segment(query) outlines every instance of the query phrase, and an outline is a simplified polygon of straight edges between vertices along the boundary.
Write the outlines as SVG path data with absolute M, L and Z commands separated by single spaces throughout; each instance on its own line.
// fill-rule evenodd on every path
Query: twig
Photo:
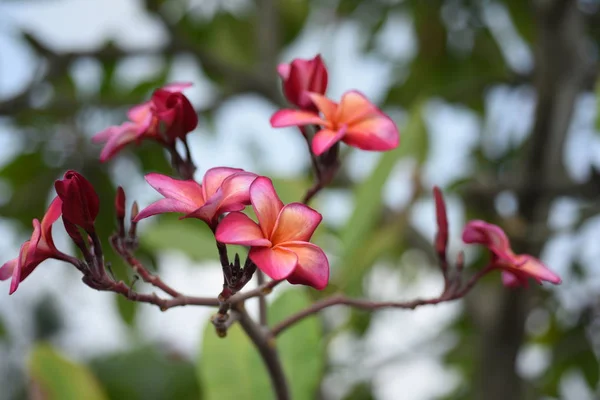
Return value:
M 248 299 L 255 297 L 264 296 L 270 293 L 275 286 L 283 281 L 272 280 L 256 288 L 246 292 L 241 292 L 234 295 L 229 299 L 229 303 L 234 304 L 240 303 Z
M 460 290 L 453 293 L 444 293 L 440 296 L 436 298 L 426 299 L 420 299 L 404 302 L 379 302 L 363 299 L 348 298 L 342 294 L 335 295 L 317 302 L 305 309 L 289 317 L 273 327 L 271 331 L 274 338 L 285 330 L 303 319 L 317 313 L 326 308 L 337 305 L 343 305 L 365 310 L 373 311 L 385 308 L 412 309 L 425 305 L 435 305 L 441 303 L 458 299 L 464 297 L 482 277 L 494 268 L 488 266 L 472 276 L 465 286 Z
M 267 306 L 266 299 L 264 295 L 258 296 L 259 306 L 259 321 L 262 326 L 267 326 L 268 321 L 267 320 Z M 257 270 L 257 283 L 259 288 L 265 284 L 265 277 L 263 271 Z

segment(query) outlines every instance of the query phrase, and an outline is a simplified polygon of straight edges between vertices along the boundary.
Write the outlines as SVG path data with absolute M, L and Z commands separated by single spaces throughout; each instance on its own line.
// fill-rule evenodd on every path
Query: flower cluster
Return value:
M 283 204 L 270 179 L 238 168 L 220 167 L 208 169 L 200 184 L 193 179 L 194 167 L 185 136 L 197 127 L 198 119 L 194 108 L 182 92 L 191 83 L 174 83 L 154 91 L 150 100 L 130 109 L 128 113 L 129 121 L 117 126 L 112 126 L 94 136 L 93 141 L 104 144 L 100 157 L 101 161 L 109 160 L 128 144 L 151 139 L 170 151 L 173 164 L 184 179 L 177 179 L 156 173 L 145 175 L 147 183 L 164 197 L 138 212 L 137 205 L 133 207 L 129 237 L 124 235 L 125 195 L 122 189 L 118 190 L 115 203 L 119 228 L 119 234 L 111 238 L 113 246 L 139 273 L 144 271 L 128 251 L 135 246 L 135 226 L 140 220 L 162 213 L 180 213 L 182 218 L 195 218 L 207 224 L 216 238 L 226 284 L 237 281 L 228 288 L 230 294 L 240 289 L 258 268 L 272 279 L 324 289 L 329 282 L 330 266 L 324 250 L 309 241 L 322 220 L 321 214 L 307 205 L 309 196 L 301 203 Z M 339 141 L 363 150 L 384 151 L 396 148 L 399 143 L 399 131 L 392 120 L 358 91 L 350 90 L 336 103 L 325 96 L 328 80 L 328 71 L 319 55 L 310 60 L 297 59 L 278 68 L 285 96 L 296 108 L 277 111 L 271 118 L 272 127 L 298 126 L 311 145 L 311 157 L 321 156 L 321 166 L 330 168 L 325 178 L 317 173 L 318 184 L 313 195 L 332 179 L 338 160 L 337 147 Z M 5 263 L 0 269 L 0 280 L 12 279 L 10 290 L 11 295 L 41 262 L 51 258 L 71 263 L 84 274 L 84 283 L 99 290 L 111 290 L 131 297 L 131 288 L 106 274 L 100 241 L 94 226 L 100 209 L 99 198 L 91 184 L 76 171 L 68 171 L 55 184 L 56 195 L 41 222 L 34 218 L 32 237 L 21 246 L 18 257 Z M 503 283 L 508 286 L 527 286 L 529 277 L 541 282 L 560 283 L 560 278 L 532 256 L 513 254 L 506 236 L 500 228 L 482 221 L 471 221 L 465 227 L 463 241 L 487 246 L 492 255 L 489 268 L 502 270 Z M 81 261 L 58 250 L 52 240 L 52 227 L 61 215 L 65 230 L 86 259 Z M 446 246 L 448 239 L 448 225 L 441 193 L 437 187 L 435 191 L 440 231 L 436 239 L 436 250 L 446 266 Z M 228 263 L 226 244 L 249 246 L 248 257 L 242 273 L 238 255 L 234 263 Z M 183 142 L 187 151 L 185 162 L 175 146 L 177 141 Z M 156 283 L 157 279 L 146 272 L 142 277 Z M 255 220 L 242 212 L 252 209 Z M 307 133 L 306 125 L 313 126 L 312 136 Z M 167 293 L 177 297 L 177 292 L 167 288 Z M 156 302 L 156 298 L 148 296 L 147 301 Z M 444 278 L 449 278 L 444 266 Z
M 153 140 L 162 144 L 166 147 L 172 147 L 177 139 L 183 140 L 187 134 L 195 129 L 198 123 L 198 117 L 192 105 L 182 91 L 192 85 L 191 83 L 172 83 L 154 91 L 150 101 L 138 105 L 130 109 L 128 114 L 129 121 L 117 126 L 112 126 L 94 136 L 92 140 L 96 143 L 106 143 L 100 155 L 100 160 L 104 162 L 111 158 L 127 145 L 134 142 L 139 144 L 143 140 Z
M 397 147 L 399 143 L 399 132 L 393 120 L 374 105 L 360 92 L 353 90 L 346 92 L 338 104 L 324 96 L 326 90 L 328 78 L 327 71 L 320 57 L 320 55 L 311 60 L 296 60 L 289 64 L 280 65 L 278 69 L 284 84 L 284 92 L 289 102 L 295 105 L 300 109 L 286 109 L 276 112 L 271 118 L 271 126 L 280 127 L 314 125 L 318 126 L 317 131 L 312 140 L 312 152 L 317 156 L 323 154 L 340 141 L 363 150 L 384 151 L 391 150 Z

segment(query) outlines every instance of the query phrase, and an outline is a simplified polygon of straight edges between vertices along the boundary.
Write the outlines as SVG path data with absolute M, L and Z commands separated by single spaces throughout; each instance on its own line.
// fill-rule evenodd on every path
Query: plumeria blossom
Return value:
M 284 94 L 288 101 L 301 109 L 316 112 L 317 110 L 308 93 L 313 92 L 320 94 L 325 94 L 327 88 L 328 78 L 328 72 L 319 54 L 312 59 L 308 60 L 304 59 L 295 59 L 289 64 L 284 63 L 280 64 L 277 69 L 282 81 Z
M 526 254 L 520 255 L 515 255 L 510 247 L 509 241 L 503 230 L 498 226 L 479 220 L 468 221 L 464 229 L 462 237 L 465 243 L 474 243 L 486 246 L 492 254 L 492 265 L 502 270 L 502 279 L 505 286 L 512 287 L 523 286 L 528 288 L 528 278 L 532 278 L 541 284 L 543 280 L 556 284 L 561 284 L 561 278 L 546 267 L 541 261 L 534 257 Z
M 306 205 L 299 203 L 291 203 L 284 206 L 276 193 L 271 180 L 265 177 L 259 177 L 250 185 L 250 201 L 258 220 L 258 224 L 241 212 L 231 212 L 219 224 L 216 231 L 216 239 L 223 243 L 250 246 L 249 257 L 263 272 L 273 279 L 278 280 L 287 279 L 290 283 L 308 285 L 320 290 L 326 287 L 329 279 L 329 262 L 322 249 L 308 241 L 323 218 L 321 214 Z
M 65 255 L 56 249 L 51 233 L 52 225 L 61 215 L 62 202 L 60 198 L 56 197 L 52 202 L 43 218 L 41 224 L 38 219 L 33 219 L 33 224 L 34 230 L 30 239 L 21 246 L 18 257 L 7 262 L 0 268 L 0 280 L 6 280 L 12 277 L 9 294 L 13 294 L 16 291 L 20 283 L 28 277 L 38 265 L 49 258 L 60 259 L 64 259 Z
M 374 105 L 361 93 L 357 91 L 349 91 L 343 95 L 340 103 L 336 103 L 318 93 L 309 93 L 308 95 L 321 113 L 302 110 L 286 109 L 276 112 L 271 118 L 271 126 L 276 127 L 282 127 L 312 125 L 319 125 L 323 128 L 317 132 L 312 141 L 312 150 L 315 155 L 321 155 L 340 140 L 347 144 L 364 150 L 385 151 L 396 148 L 399 143 L 399 132 L 393 120 Z
M 149 139 L 161 142 L 168 145 L 172 145 L 176 138 L 182 138 L 196 127 L 198 122 L 197 115 L 190 102 L 181 92 L 192 85 L 191 83 L 173 83 L 156 90 L 153 94 L 151 100 L 133 107 L 128 112 L 129 121 L 117 126 L 112 126 L 97 134 L 91 139 L 95 143 L 106 143 L 99 158 L 103 162 L 111 158 L 129 143 L 135 142 L 139 144 L 144 139 Z
M 134 220 L 137 221 L 159 213 L 173 212 L 186 214 L 181 218 L 197 218 L 203 220 L 212 227 L 216 226 L 218 216 L 226 212 L 242 210 L 246 205 L 250 204 L 249 195 L 250 184 L 256 179 L 257 175 L 238 168 L 218 167 L 208 170 L 204 176 L 201 185 L 193 180 L 178 180 L 156 173 L 147 174 L 145 179 L 156 190 L 165 197 L 142 210 Z

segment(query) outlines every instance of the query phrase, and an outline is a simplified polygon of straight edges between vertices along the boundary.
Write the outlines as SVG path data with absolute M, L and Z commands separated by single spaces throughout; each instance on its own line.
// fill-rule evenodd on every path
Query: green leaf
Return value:
M 96 379 L 86 367 L 65 358 L 48 344 L 40 344 L 35 347 L 30 355 L 28 366 L 29 371 L 32 377 L 40 387 L 46 398 L 50 400 L 103 400 L 108 398 Z
M 324 351 L 322 340 L 322 328 L 318 317 L 307 318 L 291 327 L 279 336 L 277 340 L 277 347 L 280 353 L 288 381 L 291 388 L 292 399 L 301 400 L 311 400 L 315 398 L 325 366 Z M 290 315 L 309 306 L 311 302 L 304 289 L 294 288 L 286 291 L 276 298 L 269 310 L 269 323 L 274 324 L 280 322 Z
M 198 220 L 179 220 L 168 217 L 163 217 L 159 222 L 154 224 L 141 232 L 140 239 L 142 245 L 146 248 L 154 251 L 167 250 L 179 250 L 194 260 L 198 261 L 218 259 L 218 254 L 216 248 L 214 236 L 203 222 Z
M 378 256 L 368 249 L 373 243 L 367 246 L 368 238 L 372 238 L 374 229 L 380 225 L 383 189 L 391 173 L 399 160 L 406 157 L 415 157 L 420 165 L 426 160 L 428 145 L 428 137 L 422 114 L 422 102 L 417 102 L 411 112 L 408 126 L 401 132 L 401 142 L 399 147 L 382 155 L 378 164 L 370 176 L 356 186 L 354 194 L 355 202 L 354 211 L 341 233 L 343 247 L 340 272 L 341 286 L 346 287 L 351 294 L 358 294 L 364 274 Z M 362 259 L 369 261 L 358 265 L 356 261 Z M 400 244 L 399 238 L 394 242 Z M 385 239 L 390 239 L 389 234 Z
M 220 400 L 248 398 L 273 399 L 273 393 L 266 369 L 255 348 L 238 324 L 232 325 L 225 338 L 218 338 L 211 323 L 205 328 L 201 354 L 198 366 L 198 373 L 206 400 L 218 399 Z M 314 399 L 324 368 L 324 355 L 321 339 L 322 330 L 318 318 L 307 318 L 284 332 L 277 340 L 277 345 L 293 399 L 302 400 Z M 285 292 L 277 298 L 269 309 L 269 320 L 273 325 L 292 313 L 308 306 L 310 302 L 304 290 L 292 289 Z
M 236 400 L 248 398 L 274 399 L 266 369 L 253 345 L 237 323 L 228 330 L 226 338 L 217 337 L 212 323 L 207 323 L 204 330 L 202 348 L 197 371 L 205 400 Z
M 138 308 L 138 303 L 129 300 L 123 296 L 118 295 L 116 296 L 117 308 L 122 320 L 129 326 L 134 326 L 135 318 L 137 314 Z
M 193 364 L 176 354 L 171 355 L 150 346 L 145 346 L 124 353 L 112 355 L 93 360 L 90 365 L 99 380 L 103 385 L 108 395 L 112 399 L 143 400 L 195 400 L 200 398 L 200 391 L 195 375 L 195 369 Z

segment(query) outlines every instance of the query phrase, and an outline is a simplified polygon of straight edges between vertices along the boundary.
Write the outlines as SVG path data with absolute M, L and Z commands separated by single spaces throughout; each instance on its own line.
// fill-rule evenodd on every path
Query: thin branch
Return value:
M 146 269 L 141 262 L 134 257 L 133 254 L 122 245 L 121 238 L 115 235 L 111 239 L 111 243 L 113 248 L 121 258 L 127 262 L 136 274 L 140 276 L 144 282 L 148 283 L 160 289 L 171 296 L 176 298 L 178 297 L 182 297 L 182 294 L 168 285 L 158 276 L 153 274 Z
M 267 305 L 265 295 L 260 295 L 262 296 L 258 296 L 259 306 L 259 321 L 262 326 L 267 326 L 268 322 L 267 317 Z M 265 284 L 265 278 L 264 274 L 261 270 L 257 270 L 257 283 L 259 288 Z
M 289 317 L 273 327 L 271 331 L 274 338 L 285 330 L 305 318 L 317 313 L 326 308 L 337 305 L 342 305 L 356 308 L 364 310 L 373 311 L 386 308 L 409 309 L 414 309 L 420 306 L 427 305 L 434 305 L 462 298 L 468 293 L 481 278 L 494 268 L 488 266 L 472 276 L 465 286 L 460 291 L 445 293 L 436 298 L 426 299 L 419 299 L 403 302 L 380 302 L 363 299 L 348 298 L 342 294 L 335 295 L 317 302 L 305 309 Z
M 261 297 L 265 296 L 269 294 L 275 286 L 283 281 L 272 280 L 256 288 L 249 291 L 245 292 L 238 293 L 234 295 L 229 299 L 229 303 L 234 304 L 241 303 L 246 300 L 255 297 Z

